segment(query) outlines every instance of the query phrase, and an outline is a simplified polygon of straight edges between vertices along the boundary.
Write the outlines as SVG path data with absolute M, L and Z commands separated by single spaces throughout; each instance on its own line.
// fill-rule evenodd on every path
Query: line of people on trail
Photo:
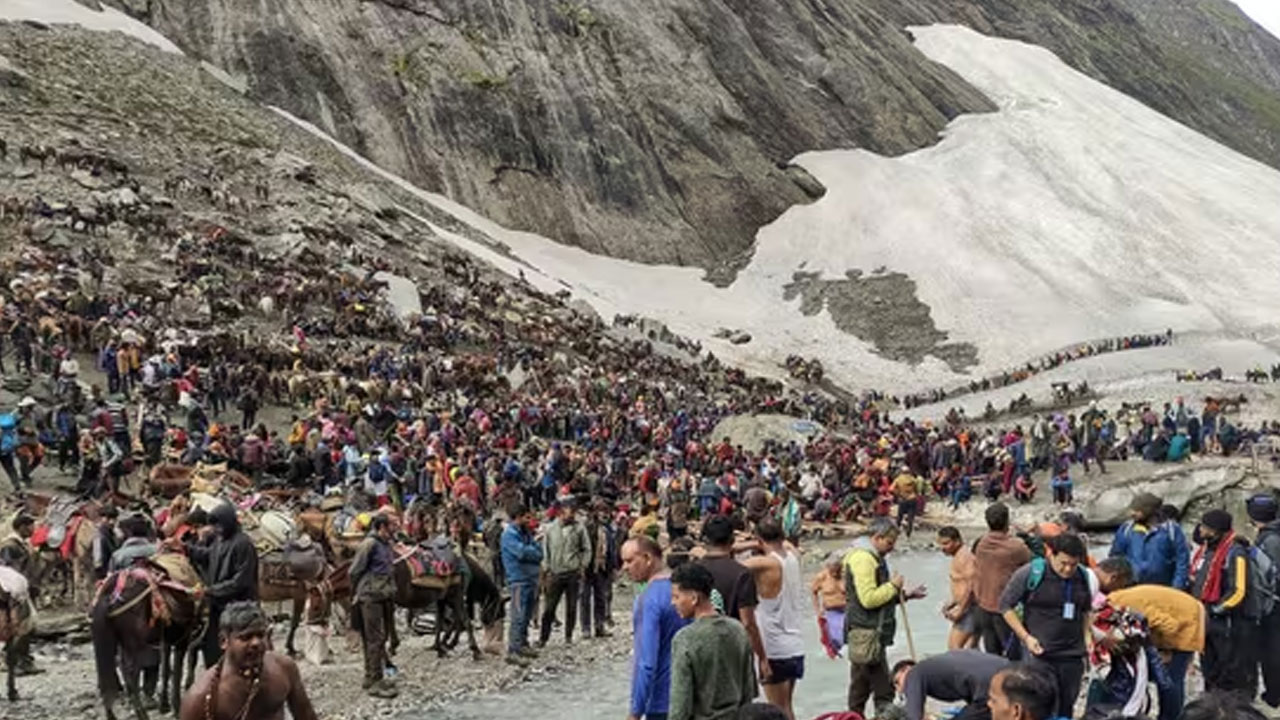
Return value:
M 904 409 L 910 409 L 996 388 L 1001 388 L 1027 380 L 1043 372 L 1057 368 L 1064 364 L 1106 353 L 1166 345 L 1173 342 L 1173 333 L 1171 329 L 1162 334 L 1141 334 L 1079 344 L 1065 350 L 1050 354 L 1040 359 L 986 378 L 948 389 L 940 389 L 904 396 L 900 403 Z

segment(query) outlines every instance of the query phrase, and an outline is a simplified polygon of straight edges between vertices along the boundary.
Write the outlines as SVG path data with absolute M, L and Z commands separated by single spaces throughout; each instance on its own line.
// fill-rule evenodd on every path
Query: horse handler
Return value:
M 350 569 L 350 578 L 354 587 L 359 616 L 353 620 L 362 636 L 365 665 L 365 675 L 362 687 L 373 697 L 391 699 L 398 695 L 397 689 L 384 677 L 386 662 L 387 625 L 392 619 L 395 584 L 393 572 L 394 557 L 389 543 L 392 536 L 392 527 L 389 517 L 383 513 L 372 517 L 368 534 L 358 548 Z

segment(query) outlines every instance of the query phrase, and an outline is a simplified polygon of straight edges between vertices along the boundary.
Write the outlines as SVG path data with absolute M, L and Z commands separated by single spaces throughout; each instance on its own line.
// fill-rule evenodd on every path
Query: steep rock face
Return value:
M 1197 49 L 1180 52 L 1167 40 L 1183 30 L 1137 12 L 1154 0 L 785 0 L 656 0 L 644 4 L 559 0 L 115 0 L 195 55 L 245 79 L 252 95 L 313 121 L 376 162 L 508 224 L 612 256 L 717 269 L 711 278 L 728 281 L 750 252 L 755 231 L 790 206 L 821 195 L 822 187 L 786 160 L 805 150 L 857 147 L 894 155 L 923 147 L 956 114 L 991 110 L 990 100 L 913 49 L 903 27 L 949 21 L 1044 45 L 1076 67 L 1265 162 L 1280 166 L 1280 113 L 1271 114 L 1264 70 L 1239 71 L 1233 84 L 1220 83 Z M 1240 34 L 1261 51 L 1251 55 L 1221 49 L 1215 59 L 1251 67 L 1265 61 L 1280 45 L 1244 22 Z M 1210 10 L 1243 19 L 1227 0 L 1200 0 L 1187 17 L 1206 18 Z
M 313 121 L 375 161 L 432 189 L 440 190 L 506 223 L 612 255 L 648 261 L 710 266 L 746 251 L 757 228 L 822 191 L 786 161 L 808 148 L 859 145 L 897 154 L 928 144 L 952 116 L 991 108 L 987 100 L 951 73 L 915 52 L 906 34 L 852 3 L 761 3 L 736 0 L 585 4 L 552 0 L 388 0 L 316 3 L 311 0 L 170 0 L 149 5 L 146 19 L 193 54 L 248 79 L 252 95 Z

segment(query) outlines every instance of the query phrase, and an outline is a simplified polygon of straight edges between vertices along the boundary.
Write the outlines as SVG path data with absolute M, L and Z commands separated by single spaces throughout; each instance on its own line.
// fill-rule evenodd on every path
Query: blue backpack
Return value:
M 17 428 L 18 422 L 17 418 L 11 413 L 0 414 L 0 454 L 13 454 L 16 450 L 18 446 Z

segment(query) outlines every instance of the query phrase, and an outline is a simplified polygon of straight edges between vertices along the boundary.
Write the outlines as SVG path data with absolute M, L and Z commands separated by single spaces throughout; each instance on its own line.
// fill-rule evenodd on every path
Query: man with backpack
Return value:
M 1079 536 L 1068 532 L 1046 539 L 1046 558 L 1036 558 L 1013 573 L 1000 599 L 1000 608 L 1005 621 L 1022 644 L 1030 664 L 1042 666 L 1056 677 L 1058 688 L 1057 717 L 1072 718 L 1084 675 L 1086 654 L 1085 631 L 1091 625 L 1092 599 L 1098 590 L 1098 579 L 1087 567 L 1087 549 Z
M 1193 556 L 1191 566 L 1191 594 L 1201 600 L 1208 613 L 1205 649 L 1200 660 L 1206 691 L 1240 692 L 1251 698 L 1256 694 L 1258 663 L 1255 649 L 1258 629 L 1259 612 L 1248 603 L 1251 567 L 1250 544 L 1234 532 L 1232 516 L 1224 510 L 1216 509 L 1204 513 L 1197 529 L 1198 546 Z
M 1276 600 L 1275 572 L 1271 572 L 1272 587 L 1259 589 L 1259 594 L 1269 593 L 1269 597 L 1260 598 L 1261 614 L 1259 638 L 1261 643 L 1259 650 L 1261 674 L 1265 684 L 1262 700 L 1273 708 L 1280 708 L 1280 604 Z M 1273 494 L 1264 493 L 1253 496 L 1247 501 L 1246 508 L 1249 518 L 1257 530 L 1255 551 L 1264 554 L 1274 570 L 1280 565 L 1280 508 Z
M 1161 513 L 1162 500 L 1151 493 L 1143 493 L 1134 498 L 1130 506 L 1130 519 L 1117 531 L 1109 553 L 1109 557 L 1125 557 L 1134 571 L 1136 584 L 1158 584 L 1180 589 L 1186 588 L 1188 580 L 1189 548 L 1183 531 L 1177 523 L 1163 517 Z

